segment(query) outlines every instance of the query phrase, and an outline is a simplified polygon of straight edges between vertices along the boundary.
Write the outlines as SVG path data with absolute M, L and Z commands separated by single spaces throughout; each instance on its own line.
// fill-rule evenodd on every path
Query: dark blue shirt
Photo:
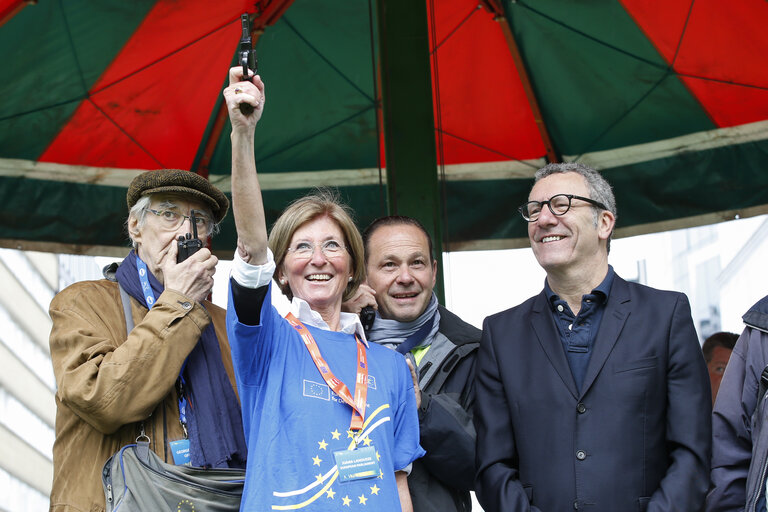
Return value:
M 581 306 L 578 315 L 574 315 L 567 302 L 554 293 L 545 280 L 545 292 L 550 303 L 553 315 L 577 389 L 581 388 L 608 298 L 615 273 L 613 269 L 609 264 L 607 275 L 601 283 L 589 293 L 582 296 Z

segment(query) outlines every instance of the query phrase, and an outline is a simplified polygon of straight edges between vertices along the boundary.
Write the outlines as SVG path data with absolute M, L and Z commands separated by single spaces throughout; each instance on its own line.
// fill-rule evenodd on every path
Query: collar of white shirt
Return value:
M 291 305 L 291 312 L 298 320 L 307 325 L 330 331 L 328 324 L 324 321 L 319 313 L 311 309 L 310 305 L 304 300 L 294 296 Z M 368 347 L 366 336 L 358 315 L 351 313 L 341 312 L 339 321 L 340 325 L 340 331 L 349 334 L 357 334 L 363 342 Z

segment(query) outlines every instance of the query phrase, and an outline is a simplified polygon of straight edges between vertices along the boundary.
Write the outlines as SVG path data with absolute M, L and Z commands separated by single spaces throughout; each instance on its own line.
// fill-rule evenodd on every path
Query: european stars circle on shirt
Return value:
M 194 503 L 191 501 L 187 499 L 183 499 L 178 503 L 177 508 L 177 512 L 186 512 L 184 511 L 194 512 L 195 508 Z

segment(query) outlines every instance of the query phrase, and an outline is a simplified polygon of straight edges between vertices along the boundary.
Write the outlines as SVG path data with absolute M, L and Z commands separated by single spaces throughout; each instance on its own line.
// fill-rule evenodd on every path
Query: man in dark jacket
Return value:
M 367 304 L 376 304 L 378 312 L 368 334 L 369 340 L 385 344 L 405 355 L 412 369 L 419 408 L 420 442 L 428 455 L 414 462 L 408 481 L 415 512 L 471 511 L 470 491 L 473 487 L 475 448 L 475 433 L 471 413 L 474 400 L 474 364 L 481 332 L 438 304 L 433 289 L 436 281 L 437 263 L 433 257 L 431 239 L 421 224 L 411 217 L 389 216 L 375 220 L 363 234 L 369 287 L 364 287 L 354 302 L 358 309 Z
M 623 280 L 608 263 L 608 249 L 616 218 L 616 202 L 609 184 L 597 171 L 580 163 L 549 164 L 538 171 L 527 201 L 519 210 L 528 227 L 532 252 L 547 274 L 542 291 L 522 304 L 486 318 L 476 365 L 477 497 L 486 512 L 559 512 L 570 510 L 597 512 L 622 512 L 701 511 L 708 485 L 710 453 L 710 385 L 687 300 L 683 293 L 659 290 Z
M 765 396 L 765 384 L 761 390 L 761 380 L 768 382 L 768 374 L 765 370 L 768 364 L 768 297 L 765 297 L 751 308 L 743 317 L 746 326 L 734 347 L 719 389 L 713 412 L 713 449 L 710 492 L 707 497 L 706 512 L 766 510 L 765 496 L 766 472 L 768 465 L 768 431 L 764 422 L 767 413 Z

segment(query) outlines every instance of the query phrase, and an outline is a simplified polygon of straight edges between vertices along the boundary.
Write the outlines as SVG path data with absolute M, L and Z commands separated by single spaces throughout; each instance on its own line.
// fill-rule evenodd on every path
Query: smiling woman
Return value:
M 354 292 L 365 277 L 362 240 L 347 207 L 341 204 L 337 196 L 329 189 L 320 189 L 315 194 L 299 199 L 289 206 L 274 225 L 269 238 L 269 245 L 274 255 L 281 290 L 290 300 L 295 295 L 314 305 L 321 306 L 302 293 L 312 288 L 305 288 L 306 281 L 331 281 L 335 289 L 331 295 L 338 295 L 339 300 L 346 300 Z
M 242 509 L 299 509 L 307 511 L 338 511 L 339 505 L 362 504 L 380 510 L 412 510 L 405 469 L 425 452 L 420 446 L 416 400 L 410 373 L 402 355 L 375 343 L 368 345 L 358 315 L 341 312 L 341 302 L 354 294 L 365 275 L 362 240 L 347 208 L 331 193 L 323 190 L 292 203 L 279 217 L 268 239 L 263 204 L 254 159 L 254 131 L 265 103 L 264 85 L 258 76 L 243 82 L 240 68 L 230 69 L 230 85 L 224 92 L 232 127 L 232 176 L 233 208 L 238 235 L 238 249 L 234 257 L 228 309 L 228 330 L 243 412 L 243 421 L 249 452 L 259 454 L 248 461 Z M 271 304 L 270 286 L 274 273 L 284 294 L 291 299 L 291 312 L 284 319 Z M 242 115 L 240 103 L 250 103 L 255 109 L 252 114 Z

